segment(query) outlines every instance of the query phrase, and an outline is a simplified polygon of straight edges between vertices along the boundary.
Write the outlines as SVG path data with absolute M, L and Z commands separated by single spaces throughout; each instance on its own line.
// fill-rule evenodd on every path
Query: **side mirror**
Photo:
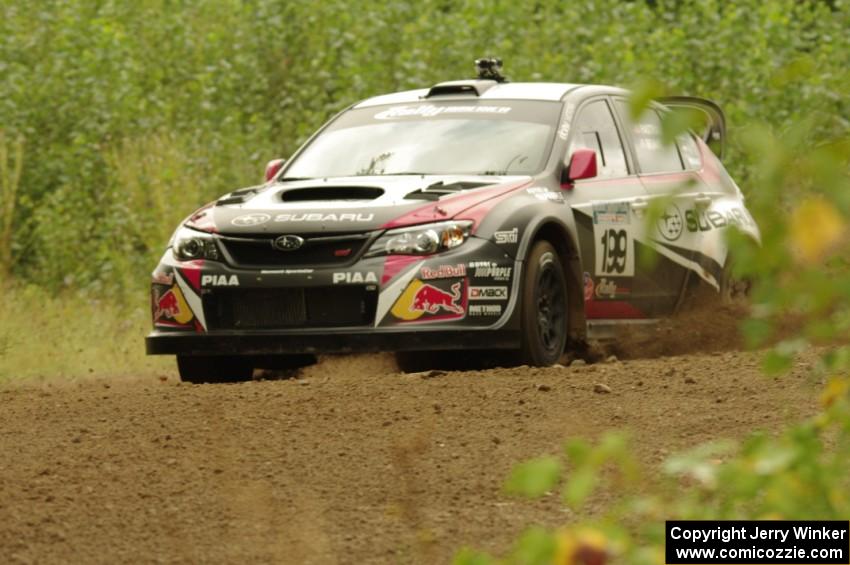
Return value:
M 268 162 L 266 166 L 265 173 L 265 181 L 267 182 L 272 180 L 280 170 L 287 160 L 283 159 L 275 159 Z
M 589 149 L 577 149 L 571 156 L 568 166 L 563 169 L 561 181 L 562 186 L 567 185 L 571 185 L 574 181 L 584 179 L 593 178 L 597 176 L 597 162 L 596 151 Z

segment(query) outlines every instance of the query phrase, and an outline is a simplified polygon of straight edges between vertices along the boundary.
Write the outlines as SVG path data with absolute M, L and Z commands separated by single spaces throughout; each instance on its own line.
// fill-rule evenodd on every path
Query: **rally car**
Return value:
M 151 299 L 154 330 L 146 339 L 148 354 L 176 354 L 181 378 L 192 382 L 249 379 L 254 368 L 285 366 L 295 356 L 327 352 L 492 349 L 515 352 L 519 362 L 542 367 L 557 362 L 569 343 L 607 337 L 622 324 L 647 323 L 673 314 L 695 282 L 723 292 L 727 259 L 724 231 L 733 226 L 758 240 L 758 228 L 745 207 L 742 194 L 721 163 L 726 124 L 719 106 L 706 100 L 683 97 L 656 102 L 636 120 L 630 116 L 627 91 L 611 86 L 507 82 L 496 59 L 477 60 L 479 78 L 439 83 L 431 87 L 373 97 L 357 103 L 332 118 L 289 159 L 269 162 L 265 184 L 234 191 L 196 211 L 178 227 L 152 276 Z M 673 144 L 662 142 L 662 117 L 669 108 L 683 106 L 704 115 L 705 130 L 678 136 Z

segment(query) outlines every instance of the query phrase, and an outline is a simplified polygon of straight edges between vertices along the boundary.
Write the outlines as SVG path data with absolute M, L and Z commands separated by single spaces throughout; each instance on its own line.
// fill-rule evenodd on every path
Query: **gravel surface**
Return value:
M 555 496 L 531 502 L 507 496 L 500 490 L 512 464 L 532 456 L 558 452 L 567 436 L 594 438 L 613 428 L 629 429 L 638 456 L 652 466 L 676 450 L 719 437 L 740 437 L 756 429 L 772 431 L 815 410 L 818 385 L 807 373 L 813 357 L 804 358 L 790 375 L 774 381 L 759 374 L 759 354 L 728 352 L 559 366 L 546 369 L 520 368 L 399 374 L 390 355 L 330 357 L 290 378 L 231 385 L 185 385 L 174 374 L 150 380 L 116 379 L 0 385 L 0 557 L 10 563 L 243 562 L 314 563 L 443 563 L 464 545 L 500 553 L 526 524 L 561 524 L 574 518 Z

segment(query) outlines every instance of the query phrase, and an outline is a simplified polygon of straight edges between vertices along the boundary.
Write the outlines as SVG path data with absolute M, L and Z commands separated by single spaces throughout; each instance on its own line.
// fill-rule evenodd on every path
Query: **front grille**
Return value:
M 337 327 L 371 325 L 374 321 L 378 293 L 375 287 L 356 286 L 336 287 L 262 289 L 217 289 L 202 297 L 209 330 L 270 329 L 283 329 L 301 327 Z
M 372 234 L 350 234 L 346 235 L 312 237 L 308 235 L 303 235 L 304 242 L 298 250 L 281 251 L 273 247 L 274 237 L 245 237 L 219 236 L 219 240 L 231 263 L 241 267 L 264 267 L 275 268 L 280 267 L 338 265 L 351 264 L 356 260 L 372 238 Z

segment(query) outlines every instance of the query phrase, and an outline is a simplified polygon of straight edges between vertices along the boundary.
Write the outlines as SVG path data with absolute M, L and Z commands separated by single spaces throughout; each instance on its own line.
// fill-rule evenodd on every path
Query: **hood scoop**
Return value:
M 280 193 L 280 201 L 285 202 L 337 201 L 342 200 L 352 200 L 357 201 L 377 199 L 384 194 L 384 190 L 376 187 L 358 186 L 321 186 L 319 187 L 299 188 L 284 191 Z
M 255 186 L 242 189 L 232 192 L 219 199 L 216 203 L 216 205 L 220 205 L 243 204 L 252 197 L 256 195 L 267 187 L 261 186 Z
M 443 196 L 457 193 L 463 191 L 490 185 L 493 183 L 479 182 L 454 182 L 446 184 L 442 181 L 430 185 L 423 189 L 419 189 L 406 195 L 405 199 L 434 201 L 438 200 Z

